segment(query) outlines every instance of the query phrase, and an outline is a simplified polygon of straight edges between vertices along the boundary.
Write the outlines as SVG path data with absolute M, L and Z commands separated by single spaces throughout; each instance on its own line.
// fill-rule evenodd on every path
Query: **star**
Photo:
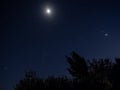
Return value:
M 105 33 L 104 36 L 106 37 L 110 34 L 107 33 Z

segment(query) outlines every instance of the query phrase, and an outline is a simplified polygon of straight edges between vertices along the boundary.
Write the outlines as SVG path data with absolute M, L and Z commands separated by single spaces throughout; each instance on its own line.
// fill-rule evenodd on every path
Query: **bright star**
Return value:
M 108 33 L 103 34 L 107 37 L 108 35 Z

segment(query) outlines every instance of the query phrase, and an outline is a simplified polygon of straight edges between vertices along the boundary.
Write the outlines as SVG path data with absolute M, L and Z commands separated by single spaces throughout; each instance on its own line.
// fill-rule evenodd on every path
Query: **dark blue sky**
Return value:
M 95 0 L 96 1 L 90 0 L 38 0 L 20 0 L 22 1 L 14 0 L 7 0 L 5 1 L 1 1 L 1 7 L 0 5 L 1 10 L 0 19 L 0 58 L 0 86 L 8 90 L 12 90 L 12 87 L 15 87 L 16 83 L 18 83 L 20 79 L 22 79 L 25 71 L 30 69 L 34 70 L 38 72 L 40 77 L 45 78 L 52 75 L 56 76 L 69 75 L 66 68 L 68 67 L 65 56 L 70 54 L 73 51 L 75 51 L 86 58 L 90 59 L 93 58 L 110 58 L 119 57 L 120 55 L 120 3 L 114 0 L 104 1 L 106 0 L 101 1 Z M 46 3 L 50 3 L 56 9 L 56 13 L 51 20 L 47 20 L 48 18 L 43 15 L 41 9 Z M 105 36 L 106 33 L 109 36 Z

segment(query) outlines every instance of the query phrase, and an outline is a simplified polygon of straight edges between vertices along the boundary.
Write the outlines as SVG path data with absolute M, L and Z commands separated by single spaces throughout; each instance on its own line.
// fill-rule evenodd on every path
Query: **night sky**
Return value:
M 120 57 L 120 2 L 114 0 L 112 1 L 98 0 L 92 1 L 94 0 L 19 0 L 5 0 L 0 2 L 0 11 L 1 9 L 0 16 L 0 86 L 4 88 L 4 90 L 13 90 L 13 88 L 24 76 L 24 72 L 28 70 L 34 70 L 38 73 L 41 78 L 45 78 L 52 75 L 57 76 L 62 76 L 66 75 L 69 76 L 67 69 L 68 65 L 65 56 L 69 56 L 72 51 L 76 51 L 79 55 L 83 56 L 88 59 L 95 58 L 109 58 Z M 46 5 L 49 5 L 53 10 L 50 17 L 44 13 L 44 9 Z

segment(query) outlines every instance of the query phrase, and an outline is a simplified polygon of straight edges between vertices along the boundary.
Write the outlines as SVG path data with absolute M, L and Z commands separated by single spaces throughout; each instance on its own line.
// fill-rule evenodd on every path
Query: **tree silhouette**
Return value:
M 106 90 L 110 90 L 108 89 L 112 87 L 112 83 L 110 82 L 111 72 L 113 66 L 112 62 L 108 59 L 102 59 L 98 60 L 94 59 L 90 62 L 89 63 L 89 69 L 90 77 L 96 81 L 98 83 L 103 86 L 105 87 L 102 87 Z
M 115 60 L 116 62 L 113 67 L 112 72 L 111 79 L 112 77 L 113 90 L 120 90 L 120 58 L 116 58 Z
M 65 77 L 56 77 L 58 78 L 52 77 L 50 77 L 45 80 L 45 84 L 46 90 L 70 90 L 71 87 L 70 86 L 69 80 Z
M 91 90 L 119 90 L 120 88 L 120 58 L 115 59 L 115 63 L 111 62 L 111 60 L 109 59 L 99 59 L 87 60 L 84 58 L 80 56 L 75 52 L 72 52 L 70 57 L 66 56 L 68 64 L 70 65 L 68 69 L 68 71 L 72 76 L 74 78 L 70 79 L 66 78 L 68 77 L 57 77 L 51 76 L 53 77 L 49 77 L 46 79 L 42 79 L 37 77 L 36 72 L 30 71 L 26 72 L 23 80 L 19 80 L 21 81 L 16 85 L 15 90 Z
M 16 85 L 15 90 L 71 90 L 72 86 L 70 82 L 67 78 L 68 77 L 50 77 L 46 79 L 43 79 L 45 80 L 36 77 L 35 72 L 26 72 L 25 77 L 23 80 L 20 80 L 19 84 Z
M 68 68 L 69 73 L 76 79 L 82 79 L 87 77 L 88 75 L 88 67 L 86 62 L 84 58 L 78 55 L 77 53 L 73 52 L 72 51 L 71 57 L 67 57 L 67 60 L 70 65 L 70 68 Z
M 78 55 L 77 53 L 73 52 L 72 51 L 71 57 L 67 57 L 67 60 L 70 65 L 70 68 L 68 68 L 69 73 L 74 77 L 72 78 L 74 78 L 80 81 L 79 83 L 81 84 L 81 89 L 88 89 L 90 88 L 94 90 L 98 89 L 99 90 L 108 90 L 112 88 L 112 85 L 109 79 L 109 78 L 111 75 L 112 66 L 112 62 L 108 59 L 102 59 L 98 60 L 94 59 L 93 60 L 88 62 L 89 63 L 85 62 L 88 61 L 84 58 Z
M 15 90 L 44 90 L 44 85 L 43 80 L 37 77 L 36 76 L 35 72 L 31 71 L 25 73 L 25 78 L 22 80 L 20 80 L 19 84 L 16 85 Z

